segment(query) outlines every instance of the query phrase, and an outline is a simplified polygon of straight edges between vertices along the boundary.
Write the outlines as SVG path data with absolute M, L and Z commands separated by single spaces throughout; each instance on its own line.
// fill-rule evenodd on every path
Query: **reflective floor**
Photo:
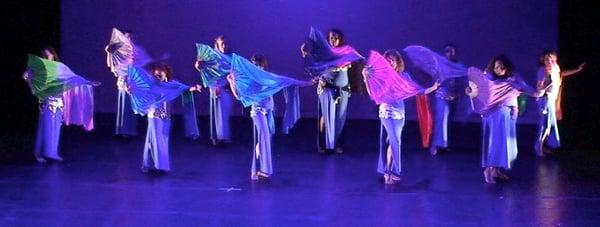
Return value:
M 144 136 L 122 139 L 112 135 L 112 116 L 97 117 L 97 125 L 106 125 L 89 134 L 72 127 L 63 128 L 61 150 L 64 161 L 60 163 L 34 164 L 29 143 L 33 138 L 21 137 L 22 150 L 0 166 L 0 226 L 295 226 L 449 226 L 597 226 L 600 221 L 600 173 L 597 167 L 577 151 L 562 151 L 544 159 L 535 158 L 531 149 L 535 128 L 530 126 L 520 126 L 519 133 L 520 152 L 509 181 L 487 186 L 483 181 L 479 149 L 480 131 L 478 124 L 452 125 L 451 151 L 433 157 L 421 147 L 416 122 L 408 121 L 403 135 L 402 180 L 398 185 L 384 185 L 382 177 L 376 173 L 378 121 L 354 120 L 347 124 L 346 147 L 344 154 L 321 154 L 316 151 L 316 120 L 303 119 L 290 135 L 275 135 L 273 148 L 274 176 L 270 181 L 250 181 L 251 147 L 251 121 L 246 118 L 235 119 L 234 143 L 216 148 L 209 144 L 205 119 L 200 119 L 203 136 L 195 141 L 184 138 L 176 125 L 172 131 L 171 146 L 172 171 L 166 174 L 144 173 L 140 171 Z M 20 142 L 4 142 L 3 148 Z M 142 124 L 139 135 L 146 134 Z

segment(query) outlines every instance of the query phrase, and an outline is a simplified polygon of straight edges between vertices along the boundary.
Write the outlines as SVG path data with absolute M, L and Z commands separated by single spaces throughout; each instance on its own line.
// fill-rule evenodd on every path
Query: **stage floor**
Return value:
M 0 226 L 331 226 L 527 226 L 596 226 L 600 219 L 600 172 L 575 151 L 562 151 L 544 159 L 536 158 L 531 150 L 535 126 L 519 125 L 519 154 L 509 181 L 490 185 L 484 184 L 480 160 L 480 129 L 478 124 L 452 125 L 451 151 L 434 157 L 421 148 L 416 122 L 408 121 L 403 134 L 402 155 L 402 181 L 396 185 L 384 185 L 382 178 L 376 171 L 377 147 L 379 122 L 374 120 L 352 120 L 347 123 L 346 148 L 344 154 L 321 154 L 316 151 L 316 120 L 303 118 L 289 136 L 278 134 L 274 137 L 273 152 L 274 176 L 270 181 L 250 181 L 252 122 L 247 118 L 234 119 L 233 144 L 217 148 L 209 144 L 205 117 L 200 120 L 202 136 L 196 141 L 183 138 L 175 120 L 171 136 L 171 159 L 172 171 L 167 174 L 147 174 L 140 171 L 145 128 L 140 124 L 140 135 L 126 140 L 112 136 L 113 115 L 98 115 L 95 132 L 86 133 L 78 128 L 64 127 L 61 142 L 61 150 L 64 161 L 60 163 L 35 164 L 30 145 L 22 146 L 22 151 L 0 166 Z M 19 138 L 24 144 L 30 144 L 32 137 Z

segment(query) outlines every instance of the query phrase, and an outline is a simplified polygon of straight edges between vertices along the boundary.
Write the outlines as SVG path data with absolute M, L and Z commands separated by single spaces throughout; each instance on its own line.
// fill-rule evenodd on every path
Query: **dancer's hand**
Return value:
M 25 81 L 29 81 L 30 79 L 30 75 L 29 70 L 25 70 L 22 76 L 22 77 Z
M 469 85 L 466 89 L 465 87 L 465 94 L 471 98 L 476 97 L 478 94 L 478 89 L 476 85 L 476 84 L 471 81 L 469 81 Z
M 437 90 L 441 83 L 440 80 L 436 80 L 432 86 L 428 88 L 424 91 L 424 94 L 428 94 L 436 90 Z
M 101 82 L 95 81 L 93 81 L 91 82 L 92 86 L 97 87 L 101 85 Z
M 577 69 L 578 72 L 584 69 L 584 68 L 586 64 L 586 62 L 584 62 L 580 64 Z
M 194 67 L 197 71 L 201 71 L 201 66 L 203 62 L 204 61 L 198 60 L 197 60 L 194 65 Z
M 226 78 L 229 83 L 235 83 L 237 76 L 235 73 L 235 71 L 234 73 L 233 71 L 229 73 Z
M 542 96 L 547 93 L 546 92 L 552 85 L 552 83 L 548 84 L 547 86 L 540 89 L 536 89 L 538 90 L 534 92 L 531 96 L 537 98 Z
M 368 66 L 366 66 L 362 69 L 361 73 L 362 71 L 363 79 L 364 81 L 368 80 L 368 79 L 371 74 L 372 68 Z
M 230 89 L 232 93 L 236 99 L 239 99 L 239 95 L 237 91 L 236 83 L 236 79 L 237 75 L 232 71 L 227 77 L 227 79 L 229 83 Z
M 202 92 L 202 86 L 198 84 L 195 85 L 190 87 L 189 90 L 191 92 L 197 91 L 198 92 Z
M 300 47 L 301 54 L 304 59 L 308 54 L 309 53 L 308 49 L 306 45 L 306 43 L 303 43 Z
M 119 90 L 125 89 L 126 85 L 125 81 L 121 79 L 118 79 L 116 85 Z

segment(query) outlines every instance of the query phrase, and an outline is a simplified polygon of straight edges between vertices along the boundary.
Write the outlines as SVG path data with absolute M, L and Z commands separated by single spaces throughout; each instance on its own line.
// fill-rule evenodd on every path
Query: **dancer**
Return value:
M 43 59 L 33 55 L 29 55 L 27 69 L 23 77 L 30 87 L 33 94 L 38 98 L 40 114 L 38 123 L 34 148 L 34 154 L 37 162 L 44 163 L 48 160 L 61 161 L 63 160 L 59 153 L 59 149 L 60 133 L 63 122 L 67 125 L 73 124 L 83 126 L 84 129 L 88 131 L 92 130 L 94 126 L 93 121 L 93 93 L 92 86 L 97 86 L 101 83 L 95 82 L 91 82 L 74 73 L 65 65 L 59 61 L 59 57 L 52 47 L 45 47 L 41 53 Z
M 387 50 L 382 57 L 377 51 L 371 51 L 366 66 L 362 71 L 368 94 L 379 106 L 379 115 L 381 122 L 379 155 L 377 171 L 384 175 L 384 180 L 385 184 L 394 184 L 400 181 L 401 163 L 401 135 L 405 120 L 405 116 L 404 99 L 420 94 L 427 94 L 437 89 L 439 85 L 439 82 L 434 83 L 430 88 L 423 89 L 411 79 L 409 74 L 403 70 L 405 70 L 404 60 L 399 52 L 395 50 Z
M 501 55 L 493 58 L 486 68 L 485 72 L 481 72 L 478 68 L 471 67 L 468 72 L 470 87 L 466 89 L 466 92 L 472 99 L 473 110 L 482 115 L 482 163 L 484 178 L 485 182 L 492 184 L 496 182 L 496 178 L 506 180 L 508 177 L 501 169 L 510 169 L 518 153 L 517 147 L 516 124 L 518 113 L 518 107 L 517 98 L 521 92 L 538 98 L 545 90 L 544 88 L 538 91 L 528 86 L 513 70 L 512 62 L 506 57 Z
M 403 49 L 406 54 L 406 59 L 410 66 L 425 74 L 416 74 L 414 80 L 423 83 L 426 81 L 440 81 L 441 85 L 432 97 L 431 104 L 435 107 L 430 109 L 430 97 L 423 95 L 417 96 L 417 110 L 422 139 L 422 143 L 425 148 L 429 147 L 431 155 L 436 155 L 439 150 L 446 150 L 448 137 L 447 130 L 448 115 L 450 110 L 449 105 L 456 97 L 454 90 L 457 78 L 466 76 L 467 72 L 466 67 L 455 59 L 456 55 L 455 49 L 452 45 L 448 46 L 447 56 L 443 56 L 425 47 L 416 45 L 410 45 Z
M 116 83 L 118 91 L 116 121 L 115 134 L 125 137 L 137 135 L 137 119 L 131 110 L 130 102 L 126 102 L 127 94 L 125 91 L 127 74 L 129 65 L 135 64 L 136 58 L 136 49 L 140 49 L 133 44 L 132 32 L 126 32 L 124 33 L 115 28 L 113 28 L 109 44 L 105 47 L 106 57 L 106 63 L 118 81 Z M 138 54 L 140 65 L 147 64 L 147 54 Z M 137 51 L 140 53 L 146 53 L 143 51 Z
M 209 88 L 210 96 L 210 116 L 209 123 L 211 141 L 215 146 L 220 144 L 227 143 L 231 141 L 230 117 L 232 108 L 232 95 L 228 85 L 226 77 L 230 69 L 230 57 L 226 54 L 227 48 L 226 38 L 220 34 L 215 40 L 214 45 L 214 49 L 202 44 L 196 44 L 198 53 L 197 59 L 195 67 L 201 74 L 204 86 Z
M 284 88 L 292 86 L 307 86 L 314 83 L 300 81 L 287 77 L 278 75 L 265 71 L 267 65 L 267 61 L 265 57 L 261 55 L 254 55 L 251 62 L 233 53 L 231 73 L 227 76 L 232 92 L 235 97 L 241 101 L 244 106 L 251 106 L 251 110 L 250 114 L 253 120 L 254 126 L 254 137 L 251 173 L 251 179 L 254 180 L 269 178 L 273 174 L 271 156 L 271 136 L 275 131 L 273 111 L 274 104 L 272 96 Z
M 147 115 L 148 121 L 148 127 L 145 141 L 142 165 L 142 172 L 154 171 L 165 172 L 170 171 L 169 147 L 169 138 L 171 122 L 171 108 L 168 102 L 186 92 L 201 91 L 200 84 L 190 87 L 172 79 L 172 70 L 166 63 L 154 63 L 151 68 L 152 76 L 142 68 L 130 66 L 128 72 L 126 91 L 130 93 L 132 107 L 135 113 L 142 115 Z
M 341 136 L 345 123 L 347 115 L 347 106 L 350 95 L 350 89 L 348 81 L 348 69 L 353 62 L 364 58 L 350 46 L 346 45 L 344 35 L 339 29 L 332 29 L 328 34 L 328 39 L 326 40 L 321 32 L 312 27 L 309 37 L 309 41 L 301 46 L 302 57 L 305 59 L 305 68 L 313 75 L 320 77 L 317 89 L 319 101 L 319 128 L 318 151 L 323 153 L 326 150 L 334 150 L 338 153 L 343 153 L 342 142 Z
M 472 111 L 470 97 L 465 94 L 464 91 L 468 86 L 468 77 L 466 76 L 466 67 L 464 63 L 459 60 L 459 58 L 457 46 L 451 43 L 449 43 L 444 46 L 444 56 L 451 62 L 461 66 L 464 69 L 465 75 L 459 77 L 453 78 L 454 82 L 454 87 L 451 92 L 455 95 L 454 107 L 454 120 L 463 123 L 467 122 L 469 117 L 474 113 Z
M 537 139 L 535 145 L 536 154 L 541 157 L 545 157 L 544 153 L 550 153 L 550 150 L 545 149 L 544 145 L 554 148 L 560 147 L 560 140 L 557 121 L 562 118 L 561 104 L 562 84 L 562 77 L 570 76 L 583 70 L 585 63 L 580 64 L 577 69 L 561 71 L 560 67 L 557 62 L 557 53 L 553 51 L 545 51 L 540 58 L 540 67 L 537 73 L 537 85 L 538 89 L 550 86 L 543 95 L 542 97 L 538 98 L 538 104 L 540 109 L 541 119 L 540 117 Z

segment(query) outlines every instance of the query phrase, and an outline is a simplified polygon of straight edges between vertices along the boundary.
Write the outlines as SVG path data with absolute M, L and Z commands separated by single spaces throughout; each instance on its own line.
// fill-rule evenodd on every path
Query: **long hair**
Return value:
M 41 49 L 41 53 L 40 53 L 43 58 L 47 58 L 45 51 L 47 51 L 51 53 L 54 57 L 55 58 L 54 61 L 60 61 L 60 59 L 56 51 L 55 50 L 52 46 L 45 46 L 45 47 Z
M 261 67 L 266 70 L 268 66 L 268 62 L 267 59 L 264 55 L 258 54 L 256 54 L 251 57 L 251 61 L 258 66 Z
M 340 40 L 340 46 L 344 45 L 345 43 L 345 36 L 343 32 L 340 29 L 334 28 L 329 31 L 328 35 L 329 37 L 329 34 L 333 34 L 338 36 Z
M 402 62 L 405 67 L 406 67 L 406 64 L 401 53 L 395 49 L 389 49 L 385 51 L 383 55 L 386 59 L 391 57 L 392 58 L 398 63 Z M 393 69 L 396 70 L 398 69 Z
M 494 70 L 495 62 L 499 61 L 500 62 L 502 63 L 506 71 L 506 75 L 503 77 L 509 77 L 513 75 L 513 65 L 509 58 L 504 55 L 498 55 L 500 56 L 495 56 L 488 64 L 485 70 L 486 72 L 490 73 L 495 76 L 502 77 L 498 75 L 497 76 Z
M 395 49 L 389 49 L 385 51 L 383 55 L 386 58 L 391 57 L 398 61 L 403 61 L 403 57 L 401 53 Z
M 545 66 L 545 60 L 546 56 L 551 55 L 553 55 L 557 57 L 558 55 L 556 51 L 550 50 L 546 50 L 540 55 L 539 60 L 539 62 L 538 62 L 540 66 Z
M 165 72 L 167 80 L 168 81 L 172 80 L 173 78 L 173 73 L 172 69 L 169 65 L 164 62 L 153 62 L 155 63 L 151 63 L 149 67 L 152 74 L 160 80 L 162 78 L 158 78 L 156 74 L 155 76 L 154 73 L 156 71 L 161 71 Z
M 217 45 L 216 47 L 217 40 L 222 40 L 224 47 L 224 52 L 225 54 L 228 50 L 229 49 L 226 37 L 223 35 L 221 34 L 217 36 L 214 40 L 214 42 L 213 46 L 216 50 Z

